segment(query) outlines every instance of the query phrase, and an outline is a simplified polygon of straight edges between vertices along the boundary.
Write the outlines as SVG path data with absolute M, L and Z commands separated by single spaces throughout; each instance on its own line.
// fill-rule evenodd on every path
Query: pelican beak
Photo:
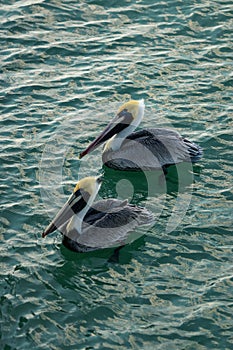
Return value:
M 129 126 L 132 122 L 133 118 L 132 114 L 125 109 L 124 109 L 118 113 L 112 121 L 108 124 L 100 135 L 82 152 L 80 153 L 79 158 L 80 159 L 95 149 L 100 145 Z
M 70 197 L 63 207 L 58 213 L 52 221 L 47 227 L 42 234 L 42 237 L 44 237 L 58 229 L 64 224 L 76 213 L 82 210 L 87 204 L 87 199 L 84 199 L 83 193 L 82 191 L 82 195 L 80 190 L 78 190 L 70 196 Z

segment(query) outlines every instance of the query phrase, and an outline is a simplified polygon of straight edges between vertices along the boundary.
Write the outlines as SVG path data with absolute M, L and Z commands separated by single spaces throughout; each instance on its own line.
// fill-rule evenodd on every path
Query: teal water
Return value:
M 233 215 L 232 172 L 233 168 L 232 117 L 232 1 L 224 1 L 107 1 L 39 0 L 19 1 L 3 0 L 0 7 L 1 39 L 1 205 L 2 211 L 0 224 L 1 250 L 0 288 L 1 322 L 0 339 L 1 349 L 171 349 L 233 349 L 233 254 L 232 233 Z M 154 212 L 157 221 L 149 230 L 138 232 L 139 238 L 121 250 L 118 262 L 109 261 L 110 250 L 86 254 L 74 254 L 62 246 L 59 232 L 42 239 L 41 233 L 80 177 L 96 174 L 103 170 L 105 179 L 99 197 L 128 197 L 130 201 L 147 207 Z M 169 126 L 201 145 L 204 151 L 204 159 L 192 169 L 183 165 L 169 169 L 167 181 L 161 184 L 159 174 L 124 174 L 102 168 L 99 149 L 79 162 L 78 155 L 113 116 L 119 105 L 131 98 L 145 98 L 146 109 L 142 127 Z

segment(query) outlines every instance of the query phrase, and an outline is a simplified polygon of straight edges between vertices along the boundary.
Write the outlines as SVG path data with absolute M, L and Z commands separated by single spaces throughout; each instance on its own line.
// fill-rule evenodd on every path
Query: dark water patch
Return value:
M 48 2 L 34 1 L 28 3 L 4 1 L 1 8 L 1 140 L 2 144 L 1 167 L 1 213 L 0 226 L 2 266 L 1 273 L 1 345 L 6 349 L 24 349 L 30 347 L 37 349 L 117 348 L 143 348 L 232 349 L 232 246 L 231 241 L 232 215 L 232 134 L 231 23 L 232 11 L 230 2 L 188 3 L 170 1 L 154 3 L 144 0 L 127 3 L 116 1 L 107 2 L 90 0 L 84 2 Z M 81 162 L 77 159 L 79 153 L 103 128 L 114 115 L 121 104 L 131 98 L 145 98 L 146 109 L 141 128 L 165 126 L 176 129 L 200 145 L 204 150 L 203 160 L 192 169 L 192 183 L 187 175 L 181 185 L 176 167 L 170 167 L 164 186 L 159 186 L 159 174 L 151 178 L 156 183 L 149 197 L 146 174 L 122 174 L 101 167 L 101 148 Z M 70 252 L 61 245 L 60 233 L 42 240 L 41 233 L 54 213 L 66 199 L 79 177 L 103 172 L 106 178 L 99 195 L 104 198 L 130 194 L 132 203 L 150 207 L 157 216 L 155 225 L 138 239 L 121 250 L 118 261 L 109 261 L 113 250 L 77 255 Z M 190 193 L 191 200 L 178 226 L 168 233 L 167 224 L 174 211 L 183 214 L 184 208 L 176 205 Z M 46 185 L 41 183 L 40 172 L 41 160 L 44 156 L 45 162 Z M 44 202 L 43 193 L 48 195 L 48 202 Z M 119 183 L 125 190 L 119 193 Z

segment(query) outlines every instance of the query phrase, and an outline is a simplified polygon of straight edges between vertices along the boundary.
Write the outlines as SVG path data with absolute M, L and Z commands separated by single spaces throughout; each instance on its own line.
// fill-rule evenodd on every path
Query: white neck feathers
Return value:
M 131 124 L 117 134 L 115 135 L 107 141 L 104 148 L 104 152 L 110 150 L 116 151 L 119 150 L 125 138 L 133 132 L 137 127 L 140 123 L 143 117 L 145 105 L 144 104 L 144 100 L 140 100 L 139 103 L 138 107 L 138 111 L 137 115 L 134 119 Z

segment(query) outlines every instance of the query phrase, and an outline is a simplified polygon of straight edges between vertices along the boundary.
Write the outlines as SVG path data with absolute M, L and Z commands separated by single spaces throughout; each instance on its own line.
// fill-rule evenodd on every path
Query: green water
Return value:
M 3 0 L 0 7 L 1 75 L 1 208 L 0 235 L 1 239 L 0 300 L 1 310 L 0 348 L 5 350 L 16 349 L 186 349 L 233 349 L 233 282 L 232 231 L 233 215 L 232 172 L 233 168 L 232 117 L 232 1 L 109 1 L 37 0 L 21 1 Z M 65 200 L 79 178 L 104 172 L 104 182 L 98 197 L 124 197 L 153 211 L 156 219 L 154 226 L 145 231 L 135 232 L 140 237 L 121 250 L 118 262 L 109 261 L 110 250 L 84 254 L 75 254 L 62 247 L 60 233 L 54 233 L 42 240 L 41 233 Z M 161 182 L 160 173 L 128 174 L 101 168 L 101 148 L 79 161 L 78 155 L 114 115 L 119 105 L 131 98 L 144 98 L 146 106 L 145 115 L 141 127 L 170 127 L 199 144 L 204 150 L 203 160 L 192 169 L 188 164 L 170 168 L 166 182 Z

